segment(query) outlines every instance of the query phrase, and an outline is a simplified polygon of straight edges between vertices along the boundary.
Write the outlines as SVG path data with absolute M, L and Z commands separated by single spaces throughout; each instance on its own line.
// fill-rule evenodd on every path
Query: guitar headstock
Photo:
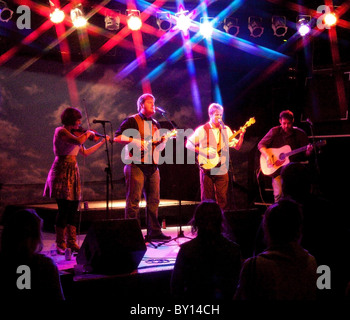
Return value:
M 255 117 L 251 117 L 245 124 L 243 127 L 246 128 L 250 126 L 256 122 Z
M 177 131 L 178 130 L 174 129 L 170 132 L 169 132 L 167 136 L 169 137 L 167 138 L 175 138 L 177 135 Z

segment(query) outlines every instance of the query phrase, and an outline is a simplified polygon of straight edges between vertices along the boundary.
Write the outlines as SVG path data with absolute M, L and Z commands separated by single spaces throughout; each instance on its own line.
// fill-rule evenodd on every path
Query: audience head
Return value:
M 295 162 L 295 163 L 292 162 L 283 167 L 281 171 L 282 185 L 282 192 L 285 197 L 290 197 L 296 201 L 301 200 L 311 192 L 311 179 L 310 174 L 308 168 L 304 164 Z
M 268 245 L 284 245 L 290 242 L 299 241 L 301 240 L 302 221 L 302 214 L 300 206 L 295 201 L 287 199 L 283 199 L 278 202 L 270 206 L 266 211 L 263 218 L 263 228 L 266 240 Z
M 42 219 L 39 217 L 34 209 L 22 209 L 14 212 L 8 212 L 3 218 L 3 227 L 1 243 L 1 253 L 8 254 L 18 257 L 29 257 L 36 253 L 40 252 L 43 248 L 41 228 L 42 228 Z
M 223 220 L 222 211 L 219 205 L 215 201 L 211 200 L 207 200 L 200 203 L 195 210 L 193 217 L 191 221 L 192 229 L 194 232 L 198 232 L 198 234 L 206 234 L 217 235 L 221 234 Z

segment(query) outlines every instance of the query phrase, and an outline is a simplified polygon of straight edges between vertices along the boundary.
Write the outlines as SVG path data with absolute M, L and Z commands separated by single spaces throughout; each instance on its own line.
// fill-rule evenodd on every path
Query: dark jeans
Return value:
M 201 197 L 201 201 L 208 200 L 208 199 L 215 200 L 219 205 L 222 210 L 227 209 L 227 194 L 229 182 L 229 177 L 227 173 L 223 175 L 212 175 L 200 169 L 200 177 Z
M 158 235 L 161 233 L 161 227 L 158 218 L 158 210 L 160 199 L 160 176 L 158 167 L 155 171 L 146 172 L 140 169 L 137 165 L 131 164 L 124 166 L 124 171 L 126 183 L 126 196 L 125 219 L 137 219 L 141 226 L 139 212 L 139 204 L 143 192 L 146 203 L 146 207 L 147 227 L 149 236 Z
M 79 204 L 79 200 L 56 199 L 56 200 L 58 207 L 58 211 L 55 222 L 57 227 L 64 228 L 68 225 L 71 225 L 77 227 L 79 219 L 78 220 L 79 215 L 78 208 Z

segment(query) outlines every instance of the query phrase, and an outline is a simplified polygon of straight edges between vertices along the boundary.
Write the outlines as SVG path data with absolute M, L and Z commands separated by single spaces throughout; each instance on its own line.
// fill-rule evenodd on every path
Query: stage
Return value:
M 85 232 L 87 231 L 92 222 L 107 219 L 124 219 L 125 204 L 125 200 L 111 200 L 108 204 L 108 211 L 107 209 L 107 201 L 85 201 L 80 204 L 80 231 Z M 164 220 L 168 226 L 183 225 L 187 224 L 192 217 L 195 207 L 199 203 L 196 201 L 188 201 L 172 199 L 160 199 L 158 214 L 160 222 Z M 50 232 L 54 232 L 54 226 L 57 210 L 57 203 L 46 203 L 44 204 L 31 204 L 16 206 L 12 206 L 11 210 L 19 208 L 30 208 L 35 209 L 38 214 L 44 221 L 43 229 Z M 141 227 L 145 227 L 144 222 L 145 224 L 145 202 L 143 198 L 140 203 L 140 207 Z
M 10 211 L 22 208 L 33 208 L 43 220 L 43 248 L 42 253 L 52 257 L 58 268 L 66 301 L 73 302 L 77 300 L 94 301 L 100 300 L 126 301 L 145 301 L 150 300 L 165 301 L 171 299 L 170 286 L 171 275 L 180 246 L 195 236 L 192 232 L 189 223 L 198 202 L 194 201 L 180 201 L 172 199 L 161 199 L 159 207 L 159 219 L 165 234 L 171 236 L 172 240 L 165 243 L 144 243 L 143 238 L 146 234 L 145 223 L 145 203 L 143 199 L 140 204 L 141 228 L 137 225 L 137 232 L 141 233 L 138 246 L 146 244 L 146 249 L 136 268 L 130 272 L 108 274 L 85 270 L 83 266 L 77 263 L 77 257 L 72 255 L 71 260 L 66 260 L 64 255 L 51 255 L 50 249 L 55 248 L 55 238 L 54 223 L 58 207 L 55 203 L 9 206 L 5 209 Z M 77 229 L 78 235 L 78 243 L 81 247 L 90 229 L 103 221 L 107 229 L 117 221 L 124 221 L 125 200 L 114 200 L 109 203 L 109 211 L 107 215 L 105 201 L 91 201 L 81 204 L 81 215 L 80 223 Z M 225 212 L 226 218 L 235 236 L 235 241 L 240 245 L 243 258 L 251 256 L 254 248 L 256 235 L 261 220 L 262 210 L 255 208 L 244 210 L 234 210 Z M 126 232 L 126 235 L 116 236 L 113 227 L 108 236 L 103 226 L 100 233 L 106 233 L 103 240 L 105 246 L 109 246 L 104 252 L 112 251 L 122 243 L 133 243 L 135 231 Z M 117 263 L 125 264 L 124 257 L 117 256 Z
M 160 301 L 171 299 L 170 288 L 171 275 L 177 255 L 181 245 L 195 236 L 192 232 L 189 223 L 197 203 L 192 201 L 183 201 L 180 208 L 179 201 L 166 199 L 161 201 L 159 209 L 159 220 L 165 219 L 167 224 L 162 230 L 165 234 L 171 236 L 172 240 L 165 242 L 146 242 L 146 250 L 137 267 L 131 272 L 115 274 L 101 274 L 93 272 L 86 272 L 82 265 L 77 264 L 77 257 L 72 255 L 71 260 L 66 260 L 64 255 L 50 254 L 50 249 L 55 248 L 55 233 L 53 229 L 53 221 L 57 208 L 55 204 L 33 205 L 24 206 L 34 208 L 43 219 L 46 227 L 43 231 L 43 248 L 42 253 L 51 257 L 56 263 L 60 273 L 63 290 L 67 301 L 72 301 L 84 299 L 90 300 L 113 299 L 111 300 L 147 299 L 151 297 Z M 253 209 L 225 212 L 226 217 L 236 237 L 236 241 L 241 247 L 243 258 L 250 256 L 253 251 L 256 233 L 260 223 L 261 211 Z M 91 226 L 95 226 L 98 222 L 106 222 L 105 226 L 109 226 L 111 222 L 124 221 L 123 217 L 125 201 L 113 201 L 110 212 L 110 219 L 106 219 L 104 209 L 105 202 L 89 202 L 88 210 L 82 208 L 82 217 L 86 227 L 78 229 L 78 244 L 82 246 Z M 118 245 L 115 239 L 110 239 L 110 234 L 104 237 L 111 249 Z M 133 242 L 133 232 L 132 232 L 124 237 L 116 240 L 123 242 Z M 143 238 L 146 234 L 146 228 L 135 230 L 142 233 Z M 178 224 L 180 212 L 183 224 Z M 144 201 L 140 205 L 144 209 Z M 145 218 L 141 217 L 144 225 Z M 122 256 L 120 263 L 124 263 Z
M 170 278 L 179 249 L 181 244 L 186 242 L 195 236 L 191 231 L 191 227 L 187 225 L 182 227 L 168 227 L 162 231 L 173 238 L 168 243 L 158 242 L 146 243 L 146 251 L 136 270 L 130 273 L 120 274 L 107 274 L 90 273 L 84 272 L 84 267 L 76 263 L 76 256 L 72 255 L 70 260 L 67 261 L 64 255 L 51 255 L 50 250 L 55 244 L 55 234 L 50 232 L 43 232 L 43 248 L 42 253 L 52 258 L 55 262 L 60 273 L 62 285 L 65 297 L 67 301 L 72 301 L 85 299 L 90 300 L 113 299 L 122 300 L 139 298 L 145 300 L 150 297 L 161 300 L 170 298 Z M 82 245 L 86 236 L 86 232 L 78 235 L 78 245 Z M 146 236 L 146 229 L 141 229 L 142 235 Z M 177 237 L 182 230 L 184 237 Z M 126 241 L 131 241 L 131 239 L 126 239 Z

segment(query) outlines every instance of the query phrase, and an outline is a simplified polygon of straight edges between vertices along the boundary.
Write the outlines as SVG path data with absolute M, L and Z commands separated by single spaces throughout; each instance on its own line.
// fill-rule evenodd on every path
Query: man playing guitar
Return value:
M 222 122 L 223 112 L 223 107 L 216 103 L 211 103 L 208 109 L 209 120 L 206 124 L 199 126 L 191 136 L 187 140 L 186 147 L 196 153 L 198 157 L 198 161 L 200 168 L 200 179 L 201 199 L 202 201 L 210 199 L 216 200 L 222 210 L 227 209 L 227 193 L 229 182 L 228 170 L 229 164 L 229 147 L 233 147 L 238 151 L 241 147 L 244 139 L 245 127 L 241 129 L 239 139 L 235 138 L 236 134 L 227 126 Z
M 291 156 L 290 162 L 291 161 L 295 162 L 306 161 L 305 155 L 309 156 L 313 149 L 312 144 L 310 144 L 306 133 L 300 128 L 293 126 L 294 120 L 294 114 L 289 110 L 285 110 L 280 113 L 279 119 L 280 125 L 272 128 L 271 128 L 258 144 L 258 148 L 261 153 L 262 163 L 266 163 L 266 170 L 271 169 L 272 184 L 275 203 L 282 197 L 282 183 L 280 173 L 281 167 L 289 162 L 285 161 L 280 161 L 275 152 L 276 148 L 280 148 L 288 146 L 288 150 L 294 150 L 305 146 L 305 152 Z M 262 170 L 265 175 L 264 168 L 262 169 Z

